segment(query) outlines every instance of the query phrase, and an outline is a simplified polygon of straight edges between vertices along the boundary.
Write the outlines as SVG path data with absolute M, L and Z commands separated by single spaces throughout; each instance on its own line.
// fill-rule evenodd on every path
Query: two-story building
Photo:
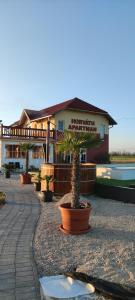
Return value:
M 34 147 L 30 154 L 30 165 L 37 167 L 39 167 L 42 162 L 71 162 L 71 155 L 64 155 L 60 157 L 57 153 L 56 147 L 59 137 L 65 129 L 70 131 L 87 132 L 93 133 L 100 136 L 103 140 L 103 142 L 99 148 L 88 150 L 83 149 L 80 153 L 80 158 L 81 162 L 108 162 L 109 142 L 109 128 L 117 124 L 113 118 L 107 112 L 88 103 L 78 98 L 74 98 L 38 111 L 34 110 L 24 109 L 19 120 L 14 123 L 10 126 L 1 125 L 0 130 L 0 167 L 6 163 L 15 163 L 24 166 L 24 153 L 20 151 L 20 143 L 27 142 L 34 144 Z

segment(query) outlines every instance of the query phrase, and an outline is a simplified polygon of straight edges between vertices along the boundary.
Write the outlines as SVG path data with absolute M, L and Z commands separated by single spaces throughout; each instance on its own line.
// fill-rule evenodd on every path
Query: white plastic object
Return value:
M 90 294 L 94 293 L 95 289 L 93 285 L 92 284 L 88 284 L 77 280 L 75 280 L 70 277 L 66 277 L 63 275 L 58 275 L 56 276 L 46 276 L 39 279 L 40 283 L 41 300 L 52 300 L 56 299 L 56 300 L 60 299 L 67 300 L 73 300 L 86 299 L 86 298 L 83 297 L 87 295 L 87 299 L 89 299 L 91 299 Z

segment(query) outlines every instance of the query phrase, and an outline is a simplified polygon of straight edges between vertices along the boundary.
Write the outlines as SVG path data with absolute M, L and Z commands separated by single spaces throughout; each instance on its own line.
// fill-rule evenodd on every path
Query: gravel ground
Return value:
M 92 213 L 90 221 L 92 228 L 90 232 L 86 234 L 77 236 L 63 234 L 58 228 L 58 224 L 60 224 L 60 212 L 58 208 L 58 203 L 61 202 L 66 202 L 61 199 L 60 202 L 46 203 L 41 202 L 42 207 L 41 214 L 35 236 L 35 257 L 37 264 L 39 276 L 60 274 L 71 269 L 75 268 L 79 271 L 101 278 L 118 283 L 127 284 L 134 286 L 135 284 L 135 205 L 133 204 L 122 203 L 117 201 L 98 198 L 100 197 L 90 196 L 89 200 L 92 205 Z M 95 299 L 104 299 L 102 296 Z M 87 198 L 82 197 L 83 200 Z

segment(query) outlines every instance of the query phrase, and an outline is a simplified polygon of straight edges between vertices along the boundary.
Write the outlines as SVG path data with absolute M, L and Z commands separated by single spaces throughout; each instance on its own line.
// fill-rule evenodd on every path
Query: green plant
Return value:
M 0 191 L 0 205 L 5 203 L 6 195 L 4 192 Z
M 105 185 L 115 186 L 119 186 L 128 187 L 131 185 L 135 185 L 135 180 L 121 180 L 113 179 L 103 178 L 97 177 L 96 182 L 97 183 Z
M 9 164 L 4 164 L 2 165 L 3 171 L 5 178 L 10 178 L 10 174 L 11 168 Z
M 10 170 L 10 165 L 5 163 L 5 164 L 2 165 L 2 167 L 4 170 L 5 171 Z
M 29 162 L 29 151 L 33 149 L 35 145 L 30 143 L 21 143 L 20 146 L 20 150 L 25 153 L 25 173 L 28 174 Z
M 101 144 L 102 140 L 95 135 L 95 134 L 75 132 L 71 132 L 66 130 L 65 132 L 64 130 L 64 136 L 59 142 L 58 148 L 58 152 L 62 152 L 69 153 L 69 151 L 72 155 L 72 167 L 71 186 L 72 186 L 71 191 L 71 207 L 74 208 L 79 208 L 80 206 L 79 200 L 80 196 L 80 149 L 84 148 L 86 149 L 96 147 Z
M 42 179 L 41 175 L 41 171 L 39 170 L 36 176 L 36 182 L 40 183 Z
M 33 181 L 33 182 L 38 183 L 40 183 L 44 178 L 41 177 L 41 170 L 40 170 L 36 173 L 31 175 L 33 178 L 34 176 Z
M 48 176 L 50 175 L 45 175 L 42 179 L 46 181 L 46 189 L 47 193 L 49 190 L 49 186 L 50 182 L 54 181 L 53 175 Z

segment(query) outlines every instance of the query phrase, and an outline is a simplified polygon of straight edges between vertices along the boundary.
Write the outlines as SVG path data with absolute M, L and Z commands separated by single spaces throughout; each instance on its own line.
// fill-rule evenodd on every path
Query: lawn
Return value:
M 135 185 L 135 180 L 119 180 L 113 179 L 101 178 L 97 178 L 96 181 L 98 183 L 108 185 L 116 186 L 120 186 L 127 187 L 132 184 Z
M 110 155 L 110 159 L 111 163 L 135 163 L 135 155 L 126 156 L 122 155 L 114 155 L 116 156 Z

